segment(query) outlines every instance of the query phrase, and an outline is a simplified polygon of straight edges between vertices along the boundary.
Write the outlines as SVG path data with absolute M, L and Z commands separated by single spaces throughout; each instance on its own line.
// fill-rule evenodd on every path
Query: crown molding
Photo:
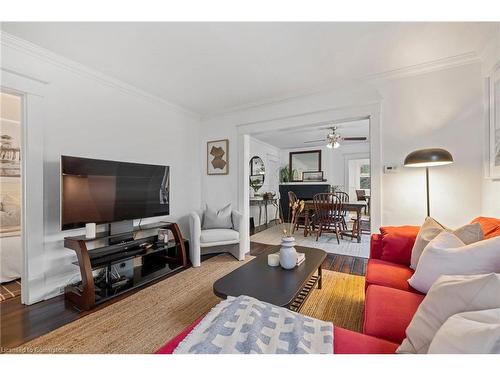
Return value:
M 129 95 L 141 97 L 152 102 L 158 103 L 166 106 L 173 111 L 179 113 L 195 118 L 199 120 L 201 116 L 196 112 L 171 102 L 165 99 L 105 74 L 87 66 L 62 56 L 40 46 L 18 37 L 0 30 L 0 44 L 4 47 L 8 47 L 27 54 L 61 68 L 88 79 L 91 79 L 101 84 L 118 90 Z M 40 82 L 49 83 L 45 81 L 37 78 Z
M 438 71 L 481 62 L 480 56 L 475 52 L 469 52 L 463 54 L 412 65 L 356 78 L 348 81 L 343 81 L 324 89 L 303 91 L 294 95 L 283 96 L 227 108 L 222 110 L 208 113 L 202 116 L 202 120 L 205 120 L 232 113 L 240 111 L 252 109 L 274 104 L 285 103 L 315 95 L 327 94 L 335 92 L 343 88 L 348 89 L 359 88 L 359 85 L 376 85 L 381 84 L 386 81 L 420 75 Z
M 372 83 L 376 83 L 380 81 L 398 79 L 420 75 L 438 71 L 481 62 L 479 55 L 475 52 L 470 52 L 462 54 L 430 61 L 390 70 L 362 77 L 360 80 Z
M 77 62 L 62 56 L 30 42 L 0 30 L 0 39 L 1 45 L 15 49 L 87 78 L 92 79 L 104 85 L 111 87 L 128 94 L 141 97 L 166 106 L 176 112 L 201 120 L 205 120 L 232 113 L 281 103 L 287 103 L 298 99 L 335 92 L 342 88 L 355 88 L 359 85 L 377 85 L 389 80 L 404 78 L 452 68 L 464 65 L 479 63 L 485 58 L 485 50 L 480 54 L 471 52 L 399 68 L 340 82 L 332 86 L 301 91 L 295 93 L 253 102 L 231 107 L 217 111 L 209 112 L 202 114 L 171 102 L 165 99 L 107 75 Z

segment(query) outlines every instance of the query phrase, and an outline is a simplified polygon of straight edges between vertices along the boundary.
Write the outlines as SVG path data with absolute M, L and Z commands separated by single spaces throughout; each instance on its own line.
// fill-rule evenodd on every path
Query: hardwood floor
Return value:
M 120 296 L 90 311 L 80 311 L 65 302 L 64 296 L 59 296 L 31 305 L 22 305 L 19 297 L 12 298 L 0 303 L 0 352 L 4 351 L 9 348 L 13 348 L 84 316 L 107 306 L 136 292 L 136 290 Z M 364 275 L 366 267 L 367 259 L 333 254 L 328 254 L 322 266 L 323 269 L 359 275 Z M 258 255 L 271 248 L 278 250 L 278 246 L 252 242 L 250 255 Z M 207 259 L 212 256 L 203 256 L 203 260 Z
M 364 258 L 334 254 L 329 253 L 322 265 L 322 269 L 364 276 L 366 271 L 366 267 L 368 259 Z M 278 251 L 280 247 L 276 245 L 260 244 L 262 243 L 251 242 L 251 248 L 250 255 L 258 255 L 272 248 Z

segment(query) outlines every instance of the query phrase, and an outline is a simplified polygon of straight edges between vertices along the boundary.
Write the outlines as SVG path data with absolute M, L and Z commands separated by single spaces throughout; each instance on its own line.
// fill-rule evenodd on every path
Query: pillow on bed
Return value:
M 15 227 L 20 226 L 21 219 L 20 206 L 19 202 L 14 198 L 9 195 L 2 195 L 0 198 L 0 226 L 3 230 L 7 227 Z
M 0 211 L 7 212 L 19 211 L 20 209 L 20 201 L 16 199 L 10 195 L 6 194 L 2 195 L 0 195 Z
M 20 226 L 20 211 L 18 210 L 15 212 L 8 212 L 0 211 L 0 226 L 2 229 L 8 227 L 16 227 Z

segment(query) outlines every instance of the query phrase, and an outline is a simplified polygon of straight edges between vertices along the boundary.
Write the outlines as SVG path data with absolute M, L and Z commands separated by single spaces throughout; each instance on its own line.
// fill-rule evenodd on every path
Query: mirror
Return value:
M 292 176 L 291 181 L 304 181 L 303 172 L 317 172 L 321 171 L 321 150 L 314 150 L 310 151 L 290 152 L 289 155 L 289 165 Z
M 263 160 L 258 156 L 253 156 L 250 161 L 250 178 L 249 182 L 251 187 L 256 191 L 263 186 L 265 178 L 265 168 Z

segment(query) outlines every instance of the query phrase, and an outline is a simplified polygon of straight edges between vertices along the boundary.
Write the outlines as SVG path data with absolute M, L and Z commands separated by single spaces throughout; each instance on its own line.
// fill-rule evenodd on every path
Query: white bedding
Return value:
M 21 248 L 21 238 L 19 232 L 15 232 L 10 235 L 7 233 L 2 233 L 0 236 L 0 282 L 6 282 L 20 278 L 21 276 L 22 253 Z
M 22 252 L 20 231 L 21 229 L 21 211 L 20 209 L 19 180 L 14 188 L 4 189 L 9 186 L 2 182 L 2 191 L 9 192 L 0 194 L 0 282 L 6 282 L 20 278 L 21 276 Z

